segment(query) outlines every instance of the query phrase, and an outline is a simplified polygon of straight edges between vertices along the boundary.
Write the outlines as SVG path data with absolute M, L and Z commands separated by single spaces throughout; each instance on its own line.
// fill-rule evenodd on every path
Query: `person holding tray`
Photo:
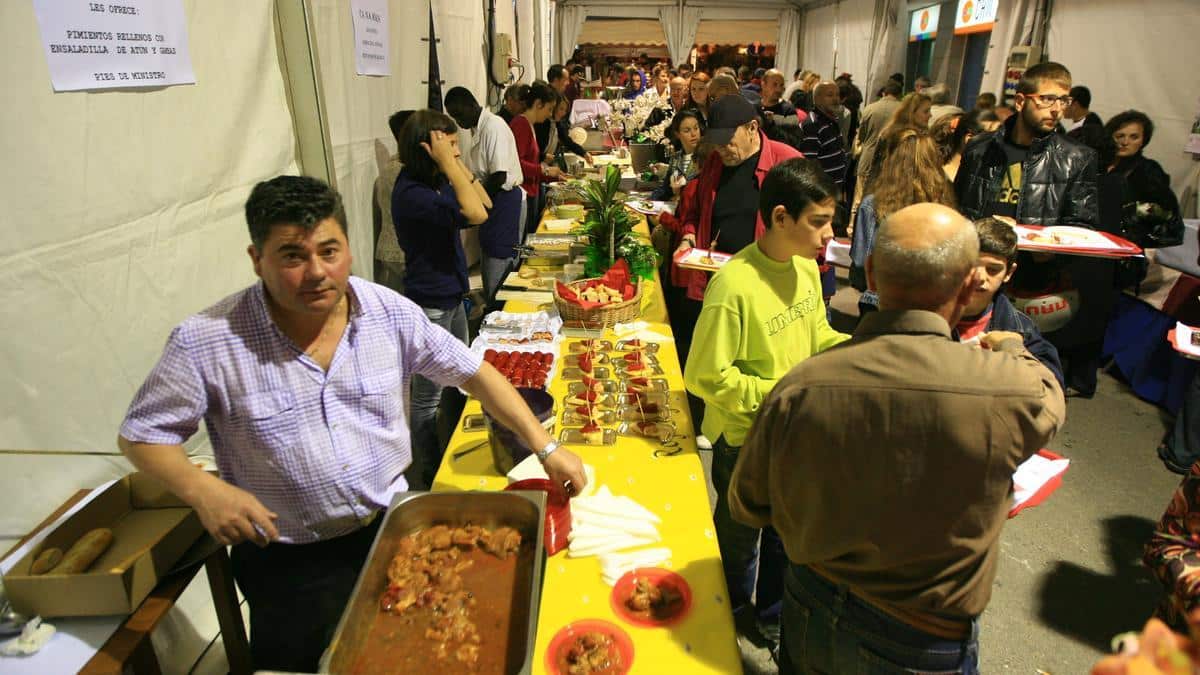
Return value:
M 404 473 L 413 460 L 405 402 L 408 381 L 418 374 L 445 386 L 460 386 L 538 453 L 550 478 L 580 491 L 587 484 L 579 457 L 558 448 L 511 385 L 462 342 L 429 319 L 418 305 L 391 290 L 350 275 L 352 261 L 342 197 L 325 183 L 312 177 L 280 176 L 254 186 L 245 207 L 250 236 L 249 257 L 259 282 L 184 320 L 170 335 L 163 353 L 132 401 L 120 430 L 119 446 L 130 461 L 195 509 L 204 528 L 223 546 L 232 546 L 233 574 L 250 607 L 250 644 L 255 669 L 312 672 L 332 636 L 393 494 L 409 490 Z M 204 420 L 220 477 L 193 465 L 183 446 Z M 429 149 L 443 153 L 436 138 Z
M 839 191 L 817 163 L 796 157 L 775 165 L 765 177 L 759 194 L 759 214 L 765 226 L 762 235 L 742 249 L 711 278 L 695 330 L 694 343 L 705 348 L 690 351 L 684 373 L 686 389 L 705 401 L 702 431 L 713 443 L 712 478 L 717 495 L 714 522 L 732 609 L 749 614 L 751 593 L 757 599 L 753 611 L 763 635 L 776 641 L 785 557 L 775 530 L 744 525 L 731 517 L 727 493 L 739 450 L 761 404 L 776 382 L 801 360 L 850 338 L 828 325 L 816 260 L 833 236 L 833 220 Z
M 1070 103 L 1071 73 L 1061 64 L 1045 61 L 1026 70 L 1018 84 L 1014 104 L 1017 110 L 997 132 L 981 134 L 966 146 L 954 184 L 960 211 L 972 220 L 993 215 L 1015 224 L 1048 226 L 1071 225 L 1119 232 L 1119 223 L 1101 221 L 1098 158 L 1095 151 L 1055 131 Z M 1022 253 L 1010 288 L 1016 307 L 1028 314 L 1059 351 L 1068 387 L 1081 396 L 1090 398 L 1095 392 L 1103 337 L 1113 303 L 1114 262 L 1077 256 Z

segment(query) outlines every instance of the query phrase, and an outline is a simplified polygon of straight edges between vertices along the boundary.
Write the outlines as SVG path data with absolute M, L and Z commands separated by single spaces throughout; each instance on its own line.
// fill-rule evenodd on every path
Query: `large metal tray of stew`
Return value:
M 394 497 L 330 645 L 320 662 L 321 673 L 347 674 L 450 672 L 506 675 L 530 673 L 532 669 L 543 565 L 544 492 L 399 493 Z M 428 565 L 431 540 L 441 537 L 431 559 L 440 564 L 452 555 L 453 580 L 441 577 L 441 570 L 417 574 L 426 584 L 416 597 L 404 591 L 407 581 L 397 583 L 398 566 Z M 445 547 L 445 528 L 451 528 L 457 544 Z M 435 595 L 432 591 L 454 589 L 453 599 L 447 594 Z M 453 623 L 451 616 L 465 620 Z

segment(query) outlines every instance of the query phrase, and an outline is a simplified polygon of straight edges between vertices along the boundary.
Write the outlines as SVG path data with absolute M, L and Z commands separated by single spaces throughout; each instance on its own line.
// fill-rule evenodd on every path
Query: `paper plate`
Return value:
M 638 568 L 623 575 L 616 583 L 610 596 L 610 604 L 615 614 L 625 621 L 637 626 L 646 627 L 662 627 L 677 624 L 689 614 L 692 603 L 692 593 L 689 585 L 683 577 L 672 571 L 660 568 Z M 669 615 L 660 619 L 640 614 L 629 609 L 624 602 L 632 594 L 638 578 L 644 578 L 657 586 L 668 586 L 680 594 L 681 598 Z
M 599 632 L 610 636 L 614 642 L 614 647 L 620 657 L 621 666 L 605 671 L 605 675 L 624 675 L 629 672 L 634 659 L 634 647 L 631 639 L 625 631 L 611 622 L 595 619 L 575 621 L 560 629 L 551 640 L 545 655 L 545 668 L 550 675 L 569 675 L 566 671 L 559 668 L 559 656 L 570 647 L 575 638 L 589 632 Z

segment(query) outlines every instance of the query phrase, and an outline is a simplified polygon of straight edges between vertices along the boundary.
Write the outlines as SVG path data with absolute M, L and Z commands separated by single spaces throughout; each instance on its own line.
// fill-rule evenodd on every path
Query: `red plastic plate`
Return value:
M 595 619 L 575 621 L 560 629 L 551 640 L 545 655 L 545 664 L 547 672 L 551 675 L 568 675 L 565 671 L 560 670 L 558 666 L 558 656 L 569 648 L 575 638 L 585 633 L 594 632 L 601 632 L 611 637 L 621 660 L 621 666 L 612 671 L 612 675 L 625 675 L 630 669 L 634 659 L 634 647 L 631 639 L 625 631 L 611 622 Z
M 689 585 L 683 577 L 672 571 L 660 568 L 639 568 L 626 573 L 616 583 L 610 596 L 611 607 L 618 617 L 634 625 L 645 627 L 661 627 L 677 624 L 685 618 L 690 611 L 692 603 L 692 593 Z M 629 609 L 624 602 L 632 595 L 638 578 L 647 578 L 653 585 L 670 587 L 682 596 L 682 600 L 670 615 L 661 619 L 644 616 Z

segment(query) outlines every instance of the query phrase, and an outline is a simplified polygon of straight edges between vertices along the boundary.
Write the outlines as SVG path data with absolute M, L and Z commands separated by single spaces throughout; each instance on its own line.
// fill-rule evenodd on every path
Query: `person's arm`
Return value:
M 1054 376 L 1064 391 L 1066 387 L 1060 358 L 1056 347 L 1042 336 L 1036 325 L 1028 316 L 1014 308 L 1013 313 L 1019 324 L 1017 329 L 1023 337 L 1025 348 L 1045 366 Z
M 513 386 L 493 367 L 485 361 L 477 372 L 462 385 L 462 389 L 481 402 L 485 410 L 504 426 L 515 432 L 531 449 L 540 450 L 553 439 L 533 414 Z M 557 485 L 564 485 L 569 480 L 574 493 L 580 492 L 587 484 L 581 459 L 565 448 L 558 448 L 547 457 L 544 467 L 550 479 Z
M 261 547 L 279 538 L 279 533 L 274 523 L 278 516 L 269 510 L 251 493 L 232 485 L 192 464 L 182 445 L 165 445 L 138 443 L 119 435 L 118 444 L 122 452 L 137 469 L 159 480 L 174 494 L 194 509 L 206 530 L 224 547 L 250 540 Z
M 421 142 L 421 145 L 434 161 L 453 187 L 463 216 L 472 225 L 479 225 L 487 220 L 487 210 L 478 190 L 474 186 L 478 181 L 465 167 L 459 159 L 459 152 L 445 132 L 435 130 L 431 132 L 430 143 Z
M 1081 167 L 1069 180 L 1067 191 L 1063 203 L 1063 214 L 1060 222 L 1064 224 L 1084 225 L 1096 229 L 1100 224 L 1099 211 L 1098 182 L 1099 170 L 1097 153 L 1089 148 L 1082 148 L 1086 155 Z
M 178 497 L 194 509 L 206 530 L 222 545 L 231 545 L 248 540 L 262 546 L 279 537 L 274 522 L 278 515 L 266 509 L 255 496 L 204 471 L 191 463 L 182 444 L 195 433 L 208 407 L 207 396 L 200 371 L 193 360 L 181 326 L 171 333 L 159 362 L 153 368 L 130 405 L 118 437 L 118 447 L 135 467 L 161 482 Z
M 1185 614 L 1200 606 L 1200 539 L 1194 525 L 1200 512 L 1200 505 L 1196 502 L 1200 493 L 1200 470 L 1194 465 L 1175 491 L 1154 531 L 1145 546 L 1143 561 L 1159 580 L 1170 597 L 1169 602 Z
M 981 336 L 980 343 L 983 347 L 998 352 L 1010 354 L 1016 358 L 1019 369 L 1011 374 L 1015 377 L 1022 378 L 1037 394 L 1022 398 L 1014 397 L 1005 413 L 1014 434 L 1020 461 L 1027 459 L 1051 441 L 1066 418 L 1066 406 L 1063 390 L 1054 374 L 1024 347 L 1024 337 L 1019 333 L 1004 331 L 994 331 Z
M 705 303 L 694 329 L 693 344 L 704 348 L 690 350 L 684 372 L 686 389 L 709 404 L 734 413 L 755 413 L 776 382 L 742 372 L 734 363 L 741 340 L 742 318 L 735 309 L 721 304 L 714 298 L 714 284 L 709 284 Z
M 478 198 L 487 211 L 494 207 L 486 187 L 462 161 L 459 157 L 459 165 L 463 172 L 470 177 L 472 190 Z

